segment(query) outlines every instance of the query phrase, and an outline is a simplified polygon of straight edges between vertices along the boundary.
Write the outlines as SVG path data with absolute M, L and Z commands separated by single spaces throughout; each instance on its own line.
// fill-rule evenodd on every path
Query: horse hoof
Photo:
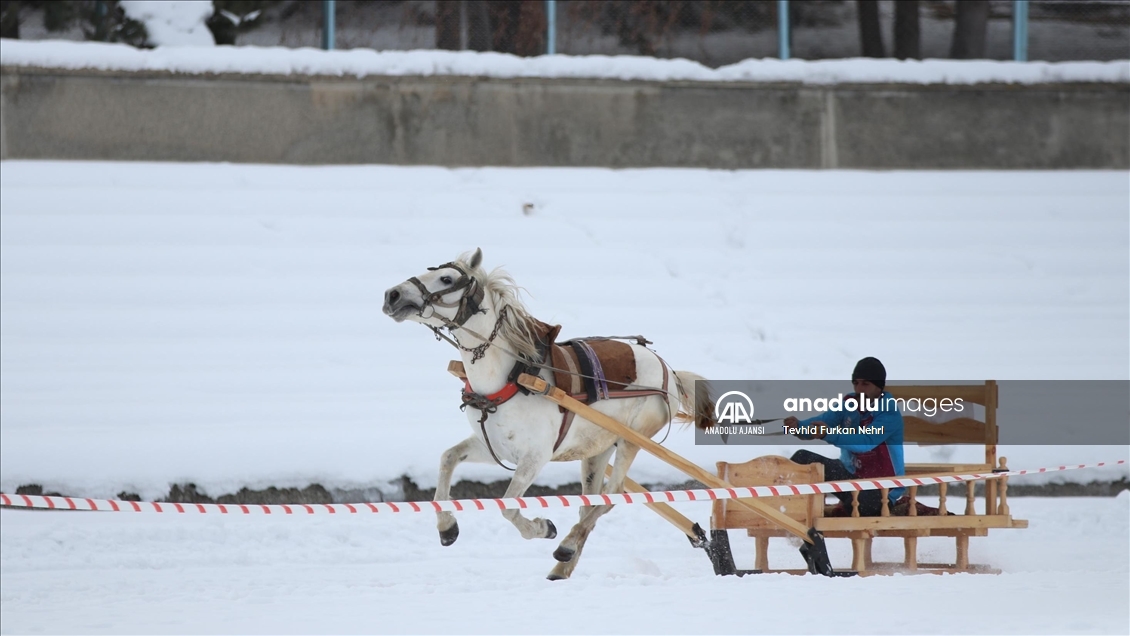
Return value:
M 561 580 L 565 580 L 568 578 L 566 577 L 555 573 L 551 573 L 547 576 L 547 580 L 554 581 Z
M 558 561 L 562 563 L 566 563 L 572 560 L 575 554 L 575 550 L 560 545 L 553 553 L 553 557 Z
M 555 526 L 552 521 L 547 519 L 546 522 L 547 527 L 545 539 L 554 539 L 557 535 L 557 530 Z
M 459 533 L 459 529 L 457 523 L 446 530 L 442 530 L 439 532 L 441 544 L 444 547 L 452 545 L 458 537 Z

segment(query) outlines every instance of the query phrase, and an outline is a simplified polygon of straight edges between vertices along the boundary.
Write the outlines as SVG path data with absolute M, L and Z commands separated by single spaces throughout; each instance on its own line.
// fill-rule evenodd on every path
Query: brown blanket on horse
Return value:
M 557 343 L 556 339 L 561 329 L 560 325 L 550 325 L 537 321 L 535 327 L 535 332 L 541 342 L 549 345 L 548 364 L 553 367 L 553 382 L 572 396 L 588 403 L 597 395 L 596 379 L 584 376 L 602 375 L 610 391 L 622 391 L 635 382 L 637 375 L 635 355 L 630 345 L 619 341 L 601 338 L 586 338 L 581 340 L 595 355 L 600 372 L 594 372 L 590 361 L 582 358 L 577 352 L 585 347 L 574 346 L 572 341 Z

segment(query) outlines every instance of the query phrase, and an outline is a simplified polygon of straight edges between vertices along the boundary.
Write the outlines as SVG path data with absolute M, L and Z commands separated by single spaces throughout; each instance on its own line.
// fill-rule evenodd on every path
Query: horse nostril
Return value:
M 398 301 L 401 295 L 398 291 L 394 290 L 392 290 L 387 293 L 386 301 L 390 304 Z

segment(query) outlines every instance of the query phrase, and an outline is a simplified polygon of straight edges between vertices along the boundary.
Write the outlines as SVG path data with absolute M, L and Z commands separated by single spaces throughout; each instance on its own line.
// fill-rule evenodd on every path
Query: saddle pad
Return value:
M 636 361 L 634 352 L 630 345 L 619 341 L 593 338 L 584 340 L 594 353 L 602 369 L 609 391 L 623 390 L 636 382 Z M 551 350 L 552 364 L 557 369 L 567 369 L 575 373 L 582 373 L 582 367 L 588 367 L 587 361 L 583 366 L 574 348 L 566 343 L 553 345 Z M 596 395 L 595 380 L 559 372 L 555 372 L 555 383 L 575 397 L 583 393 L 586 397 Z
M 554 343 L 549 347 L 549 364 L 557 370 L 553 372 L 554 385 L 563 389 L 572 396 L 587 402 L 584 398 L 589 392 L 595 393 L 595 385 L 592 379 L 582 377 L 582 365 L 569 341 L 558 343 L 554 342 L 561 329 L 561 325 L 551 325 L 535 320 L 533 327 L 540 344 Z M 630 345 L 616 340 L 596 337 L 582 339 L 594 352 L 601 366 L 610 391 L 623 390 L 635 383 L 637 375 L 635 354 Z

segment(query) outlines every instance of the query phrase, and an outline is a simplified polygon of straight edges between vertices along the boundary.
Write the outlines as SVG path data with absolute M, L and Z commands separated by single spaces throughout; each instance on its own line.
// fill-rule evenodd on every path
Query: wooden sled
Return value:
M 824 495 L 798 495 L 764 500 L 798 521 L 812 525 L 828 539 L 846 538 L 852 542 L 853 560 L 852 569 L 862 575 L 887 573 L 1000 573 L 996 568 L 969 563 L 969 538 L 987 535 L 992 528 L 1028 528 L 1028 521 L 1012 518 L 1007 497 L 1007 477 L 987 480 L 981 497 L 977 497 L 973 482 L 967 482 L 964 506 L 951 504 L 946 483 L 938 484 L 939 508 L 922 507 L 917 500 L 917 487 L 909 487 L 905 512 L 890 507 L 886 489 L 881 489 L 883 505 L 879 516 L 860 517 L 858 507 L 858 491 L 852 493 L 852 505 L 847 516 L 831 517 L 824 515 Z M 905 416 L 904 440 L 906 444 L 983 444 L 985 464 L 906 464 L 908 478 L 955 473 L 985 473 L 1007 470 L 1005 458 L 996 459 L 997 428 L 996 423 L 997 385 L 993 380 L 982 385 L 928 386 L 892 386 L 887 389 L 899 398 L 959 397 L 985 408 L 985 421 L 963 418 L 935 424 L 912 416 Z M 768 456 L 737 464 L 717 463 L 718 475 L 738 486 L 754 486 L 823 482 L 823 466 L 796 464 L 783 457 Z M 789 570 L 770 570 L 767 551 L 770 538 L 788 536 L 778 528 L 723 500 L 714 502 L 711 523 L 712 533 L 741 529 L 756 540 L 756 568 L 769 572 L 789 572 Z M 955 560 L 951 563 L 930 563 L 918 561 L 918 539 L 922 537 L 949 537 L 955 539 Z M 905 558 L 900 562 L 873 562 L 871 545 L 875 537 L 902 538 Z

